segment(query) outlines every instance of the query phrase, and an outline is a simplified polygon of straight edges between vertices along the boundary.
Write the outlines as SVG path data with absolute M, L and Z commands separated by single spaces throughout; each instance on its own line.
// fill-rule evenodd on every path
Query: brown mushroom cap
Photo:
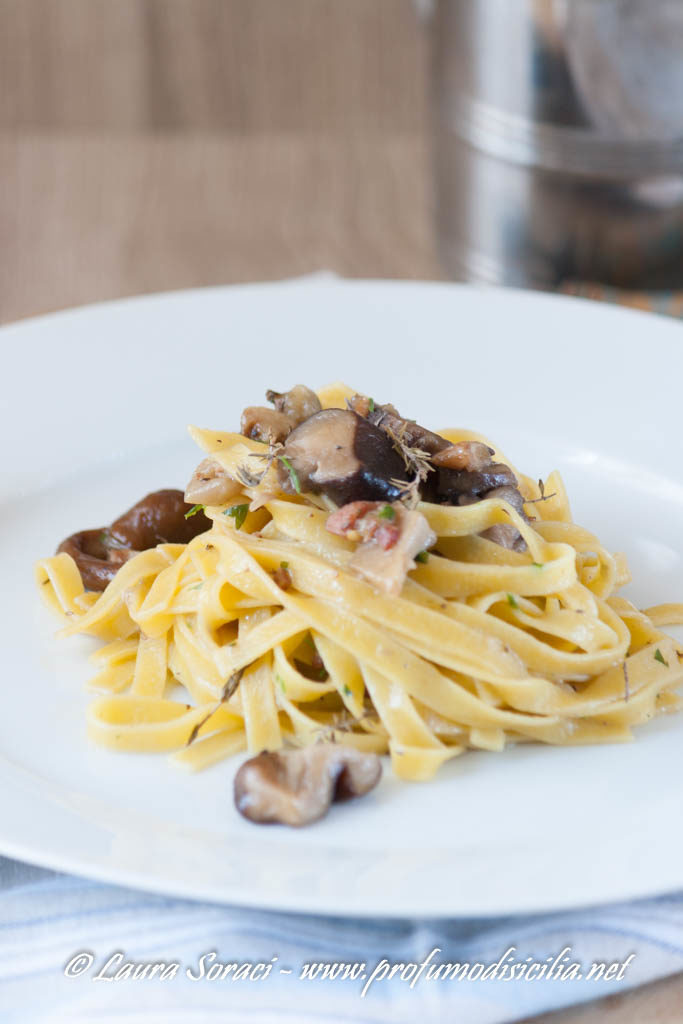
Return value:
M 242 411 L 240 427 L 241 433 L 249 438 L 267 443 L 279 443 L 283 442 L 295 425 L 295 421 L 285 414 L 275 409 L 258 406 L 249 406 Z
M 298 426 L 287 438 L 283 454 L 289 460 L 297 475 L 302 490 L 325 494 L 339 505 L 358 500 L 396 500 L 401 489 L 390 481 L 404 479 L 406 474 L 405 465 L 385 433 L 351 410 L 329 409 L 315 414 Z M 281 470 L 282 483 L 287 484 L 287 472 Z
M 266 393 L 267 400 L 272 403 L 277 411 L 285 414 L 297 425 L 321 410 L 322 406 L 316 393 L 304 385 L 297 385 L 283 394 L 269 389 Z
M 432 459 L 434 466 L 452 469 L 477 471 L 482 470 L 491 464 L 491 457 L 494 453 L 493 449 L 483 443 L 474 441 L 462 441 L 451 445 L 435 454 Z
M 373 410 L 368 412 L 367 420 L 392 436 L 400 438 L 405 445 L 416 448 L 433 455 L 449 447 L 451 443 L 446 439 L 412 420 L 404 419 L 390 403 L 383 405 L 375 405 Z
M 77 564 L 86 590 L 103 591 L 121 566 L 133 554 L 164 542 L 187 543 L 199 534 L 210 528 L 212 522 L 200 511 L 188 519 L 184 516 L 192 507 L 184 501 L 183 491 L 166 489 L 150 493 L 120 517 L 109 527 L 80 531 L 65 539 L 56 551 L 68 553 Z
M 500 546 L 519 551 L 524 551 L 528 548 L 526 542 L 517 529 L 512 523 L 494 524 L 482 533 L 482 537 L 492 541 Z M 509 486 L 503 486 L 487 492 L 483 497 L 487 499 L 497 498 L 506 502 L 511 506 L 525 519 L 527 519 L 524 508 L 524 499 L 517 487 Z
M 112 523 L 110 531 L 115 539 L 126 546 L 139 551 L 153 547 L 160 543 L 189 543 L 193 538 L 211 527 L 211 521 L 200 511 L 186 520 L 185 516 L 191 507 L 185 502 L 183 491 L 173 489 L 163 489 L 148 494 Z
M 484 497 L 486 493 L 494 489 L 516 487 L 517 481 L 513 472 L 505 463 L 490 463 L 482 470 L 455 469 L 441 468 L 434 475 L 434 480 L 429 482 L 431 487 L 435 488 L 435 499 L 439 502 L 458 505 L 460 496 L 473 496 L 479 499 Z
M 73 558 L 79 570 L 84 588 L 91 591 L 103 591 L 111 581 L 122 564 L 135 553 L 130 549 L 111 545 L 111 537 L 107 529 L 93 529 L 78 532 L 65 539 L 57 549 L 58 553 L 65 552 Z
M 304 748 L 261 753 L 242 764 L 234 779 L 234 802 L 239 813 L 250 820 L 259 823 L 280 823 L 292 826 L 300 826 L 314 822 L 324 816 L 333 801 L 364 795 L 377 785 L 381 776 L 381 763 L 378 755 L 362 753 L 351 747 L 337 744 L 323 743 Z

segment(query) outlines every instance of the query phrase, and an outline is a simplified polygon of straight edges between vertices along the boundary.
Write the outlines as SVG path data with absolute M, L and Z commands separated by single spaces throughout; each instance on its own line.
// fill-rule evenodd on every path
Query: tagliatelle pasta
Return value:
M 500 752 L 510 743 L 580 744 L 629 740 L 633 726 L 680 707 L 674 690 L 683 682 L 682 651 L 661 627 L 683 621 L 682 605 L 664 605 L 641 612 L 616 592 L 629 578 L 624 556 L 610 554 L 591 533 L 573 523 L 561 478 L 553 472 L 543 485 L 516 473 L 525 513 L 496 496 L 457 506 L 423 501 L 415 505 L 437 542 L 408 573 L 397 596 L 385 592 L 354 571 L 357 542 L 326 528 L 334 505 L 319 494 L 285 492 L 270 446 L 238 434 L 192 428 L 193 439 L 241 488 L 228 504 L 205 507 L 211 528 L 185 544 L 162 543 L 125 561 L 101 595 L 86 591 L 74 559 L 64 552 L 38 562 L 36 579 L 47 602 L 68 620 L 63 634 L 87 633 L 104 642 L 93 656 L 97 671 L 89 686 L 98 693 L 88 709 L 88 732 L 95 742 L 115 750 L 171 753 L 175 761 L 195 770 L 247 749 L 254 752 L 330 739 L 364 751 L 390 754 L 394 771 L 403 779 L 428 779 L 447 760 L 471 748 Z M 319 393 L 323 409 L 343 408 L 352 391 L 338 384 Z M 522 540 L 517 548 L 505 548 L 485 535 L 500 524 L 515 528 Z M 467 430 L 442 431 L 448 442 L 485 441 Z M 262 458 L 263 473 L 249 472 Z

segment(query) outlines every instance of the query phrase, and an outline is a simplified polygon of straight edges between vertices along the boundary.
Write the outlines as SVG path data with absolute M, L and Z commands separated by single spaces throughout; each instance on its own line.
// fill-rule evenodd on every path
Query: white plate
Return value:
M 532 476 L 562 470 L 578 521 L 599 533 L 609 548 L 626 550 L 635 576 L 629 592 L 640 606 L 683 597 L 681 390 L 682 328 L 673 322 L 578 301 L 531 294 L 425 284 L 304 282 L 187 292 L 104 305 L 17 324 L 0 330 L 3 377 L 2 419 L 3 459 L 0 546 L 3 689 L 0 719 L 0 851 L 44 865 L 164 892 L 248 905 L 345 915 L 478 915 L 536 911 L 642 896 L 683 887 L 681 784 L 683 764 L 683 718 L 669 717 L 642 729 L 634 745 L 585 748 L 520 747 L 502 754 L 470 753 L 448 765 L 431 784 L 400 784 L 386 775 L 379 789 L 357 804 L 337 807 L 317 826 L 300 831 L 252 826 L 237 815 L 231 803 L 232 762 L 193 777 L 170 765 L 164 756 L 119 755 L 88 746 L 84 724 L 87 639 L 55 640 L 55 622 L 33 591 L 32 563 L 75 529 L 107 522 L 151 488 L 183 485 L 199 457 L 185 434 L 186 423 L 233 428 L 243 406 L 260 400 L 265 388 L 343 379 L 432 426 L 463 425 L 487 432 Z

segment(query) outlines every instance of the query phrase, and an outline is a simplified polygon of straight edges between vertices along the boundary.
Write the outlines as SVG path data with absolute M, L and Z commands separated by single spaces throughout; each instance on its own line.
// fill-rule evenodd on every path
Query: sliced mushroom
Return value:
M 241 419 L 241 432 L 252 439 L 272 444 L 283 443 L 293 429 L 308 418 L 321 410 L 321 404 L 315 392 L 303 385 L 297 385 L 288 392 L 279 393 L 269 389 L 266 393 L 266 399 L 274 404 L 274 409 L 260 406 L 245 407 Z
M 200 533 L 210 528 L 212 522 L 200 511 L 186 520 L 185 515 L 192 507 L 184 501 L 183 493 L 178 490 L 162 490 L 149 494 L 120 517 L 109 527 L 78 532 L 65 539 L 56 550 L 69 554 L 77 564 L 86 590 L 103 591 L 124 562 L 135 554 L 164 542 L 187 543 Z
M 316 394 L 302 384 L 285 393 L 268 390 L 266 396 L 276 408 L 250 407 L 242 415 L 242 432 L 261 441 L 284 444 L 278 456 L 278 474 L 282 488 L 290 493 L 300 490 L 324 494 L 342 507 L 356 502 L 395 501 L 405 490 L 405 477 L 415 496 L 427 501 L 453 505 L 471 504 L 490 496 L 502 497 L 523 515 L 523 500 L 511 467 L 491 461 L 494 451 L 481 441 L 463 441 L 453 444 L 445 438 L 402 416 L 392 404 L 379 405 L 364 395 L 355 394 L 348 402 L 348 409 L 321 410 Z M 516 528 L 502 523 L 487 530 L 484 536 L 506 547 L 523 550 L 526 545 Z M 368 578 L 376 576 L 374 563 L 377 558 L 377 543 L 360 561 L 368 566 Z M 355 539 L 368 541 L 362 533 L 372 522 L 372 516 L 356 516 L 363 529 Z M 387 548 L 394 544 L 390 529 L 383 530 Z M 396 581 L 405 577 L 395 572 L 392 593 L 401 587 Z M 371 530 L 376 543 L 379 532 Z M 338 532 L 332 520 L 332 532 Z
M 496 498 L 504 501 L 511 505 L 515 510 L 519 514 L 524 517 L 524 499 L 518 488 L 515 486 L 508 485 L 495 488 L 485 494 L 486 499 L 491 499 Z
M 526 542 L 517 529 L 511 524 L 504 523 L 502 524 L 496 524 L 482 532 L 481 536 L 504 548 L 517 551 L 524 551 L 528 548 Z
M 283 394 L 269 389 L 266 393 L 267 400 L 272 403 L 277 411 L 284 414 L 294 421 L 292 425 L 297 425 L 316 413 L 321 411 L 322 407 L 316 393 L 304 385 L 297 385 Z
M 79 570 L 84 588 L 91 591 L 103 591 L 111 581 L 122 564 L 138 552 L 114 543 L 107 528 L 79 531 L 64 540 L 56 550 L 69 554 L 75 561 Z
M 435 454 L 432 459 L 434 466 L 458 470 L 480 471 L 491 464 L 491 457 L 495 451 L 483 443 L 471 441 L 464 441 L 450 445 Z
M 402 417 L 391 404 L 377 405 L 367 414 L 368 421 L 379 427 L 394 440 L 399 440 L 406 446 L 418 449 L 432 455 L 449 447 L 451 443 L 446 439 L 415 422 Z
M 200 511 L 185 519 L 190 507 L 185 501 L 182 491 L 174 489 L 163 489 L 148 494 L 112 523 L 110 530 L 112 537 L 122 545 L 139 551 L 154 547 L 160 543 L 189 543 L 193 538 L 211 527 L 211 521 Z
M 242 485 L 230 477 L 225 469 L 214 459 L 206 458 L 197 467 L 185 490 L 185 501 L 191 504 L 216 505 L 225 504 L 242 492 Z
M 364 795 L 377 785 L 381 776 L 381 764 L 378 755 L 359 752 L 351 747 L 328 743 L 314 745 L 303 749 L 263 752 L 245 762 L 237 772 L 234 782 L 234 803 L 240 814 L 252 821 L 260 823 L 280 823 L 296 827 L 309 824 L 323 817 L 333 802 Z
M 510 523 L 503 523 L 494 525 L 483 532 L 481 536 L 505 548 L 520 551 L 528 549 L 526 542 L 515 526 Z M 497 498 L 505 501 L 513 507 L 522 517 L 526 518 L 524 510 L 524 499 L 517 487 L 504 486 L 491 490 L 483 496 L 487 499 Z
M 266 407 L 252 406 L 244 409 L 241 418 L 241 433 L 252 439 L 268 443 L 280 443 L 284 441 L 295 425 L 294 421 L 284 413 Z
M 459 499 L 464 495 L 473 496 L 480 498 L 491 490 L 511 486 L 516 486 L 517 481 L 511 469 L 504 464 L 490 462 L 486 468 L 478 471 L 441 468 L 434 476 L 435 497 L 438 502 L 450 504 L 459 504 Z
M 314 414 L 297 427 L 287 438 L 282 454 L 294 469 L 301 490 L 325 494 L 339 505 L 358 500 L 394 500 L 399 496 L 401 488 L 391 480 L 401 480 L 405 474 L 404 464 L 387 435 L 351 410 L 329 409 Z M 287 464 L 279 459 L 280 478 L 283 488 L 290 491 L 294 490 Z

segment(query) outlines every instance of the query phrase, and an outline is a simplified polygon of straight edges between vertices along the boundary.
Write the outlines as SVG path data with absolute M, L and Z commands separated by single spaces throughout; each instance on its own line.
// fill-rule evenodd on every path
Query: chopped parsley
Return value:
M 282 677 L 277 673 L 276 672 L 275 677 L 275 678 L 279 685 L 283 693 L 287 692 L 286 691 L 286 686 L 284 681 Z
M 669 668 L 669 664 L 663 656 L 659 648 L 657 648 L 654 655 L 655 660 Z
M 287 471 L 294 489 L 297 494 L 301 494 L 301 488 L 298 475 L 291 462 L 286 456 L 278 456 L 279 461 L 283 464 Z
M 369 410 L 369 413 L 374 413 L 375 409 L 375 402 L 373 398 L 369 398 L 368 406 Z
M 280 564 L 280 568 L 285 569 L 285 570 L 289 568 L 289 562 L 287 561 L 281 561 Z
M 248 513 L 249 508 L 249 504 L 241 504 L 232 506 L 224 511 L 224 514 L 232 517 L 235 521 L 235 529 L 239 530 L 244 523 Z
M 429 551 L 425 550 L 418 553 L 415 557 L 415 561 L 419 563 L 423 563 L 424 564 L 428 562 L 429 556 Z
M 544 568 L 544 564 L 535 562 L 532 562 L 532 567 L 536 568 L 537 569 L 542 569 Z
M 343 690 L 343 691 L 346 696 L 350 696 L 352 695 L 352 691 L 350 687 L 349 686 L 345 684 Z
M 519 609 L 519 605 L 514 595 L 510 593 L 506 593 L 508 603 L 511 607 L 515 609 Z
M 383 508 L 379 510 L 378 515 L 379 518 L 388 520 L 389 521 L 394 521 L 396 514 L 396 512 L 392 505 L 387 504 Z
M 184 518 L 188 519 L 200 512 L 203 512 L 206 506 L 203 504 L 194 504 L 191 509 L 184 514 Z

